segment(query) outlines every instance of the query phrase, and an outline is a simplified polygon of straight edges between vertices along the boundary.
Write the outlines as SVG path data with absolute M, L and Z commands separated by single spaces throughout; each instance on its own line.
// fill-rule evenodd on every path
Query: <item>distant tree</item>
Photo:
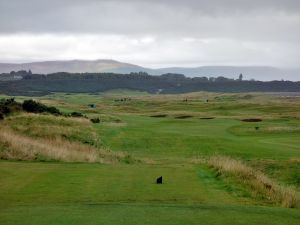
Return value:
M 207 77 L 193 77 L 192 80 L 198 82 L 208 82 L 209 81 Z
M 185 75 L 181 74 L 172 73 L 166 73 L 168 74 L 163 74 L 159 77 L 166 79 L 171 80 L 181 80 L 186 78 Z
M 131 72 L 130 75 L 135 76 L 146 76 L 150 75 L 146 72 L 141 71 L 139 72 Z
M 216 78 L 214 77 L 209 77 L 209 81 L 211 82 L 215 82 Z
M 243 74 L 242 73 L 239 75 L 239 79 L 237 80 L 242 81 L 243 79 Z
M 221 76 L 215 78 L 215 82 L 226 82 L 233 81 L 231 79 Z

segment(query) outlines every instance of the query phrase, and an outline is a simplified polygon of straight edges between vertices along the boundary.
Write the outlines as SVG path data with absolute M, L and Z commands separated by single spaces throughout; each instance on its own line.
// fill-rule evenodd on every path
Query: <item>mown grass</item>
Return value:
M 141 224 L 150 225 L 194 225 L 198 224 L 213 225 L 254 225 L 252 224 L 261 225 L 295 225 L 299 223 L 299 211 L 292 210 L 288 210 L 281 208 L 270 208 L 264 207 L 220 205 L 203 204 L 199 205 L 173 204 L 137 204 L 119 203 L 117 204 L 109 203 L 100 204 L 64 205 L 18 206 L 13 209 L 6 208 L 0 212 L 0 224 L 11 225 L 17 225 L 30 224 L 34 225 L 47 224 L 63 225 L 68 224 L 105 225 L 114 225 L 118 224 L 127 225 L 137 225 Z
M 80 224 L 197 224 L 247 224 L 251 225 L 255 222 L 259 224 L 297 224 L 300 218 L 298 209 L 287 210 L 283 208 L 251 206 L 256 201 L 242 197 L 233 195 L 224 185 L 211 171 L 204 167 L 196 165 L 128 165 L 120 164 L 114 165 L 82 164 L 15 162 L 0 162 L 1 183 L 0 202 L 0 224 L 67 224 L 71 223 Z M 164 177 L 164 185 L 155 185 L 155 178 L 161 175 Z
M 164 118 L 157 118 L 141 116 L 123 116 L 122 121 L 126 123 L 126 126 L 112 126 L 109 124 L 103 124 L 96 127 L 102 135 L 103 144 L 114 150 L 122 149 L 129 152 L 140 155 L 146 155 L 150 157 L 169 157 L 173 158 L 180 157 L 192 157 L 210 155 L 219 153 L 231 156 L 236 156 L 244 158 L 256 158 L 287 159 L 291 157 L 299 157 L 300 145 L 299 133 L 266 133 L 260 131 L 254 135 L 237 135 L 231 131 L 234 126 L 250 126 L 238 120 L 232 119 L 217 118 L 212 120 L 201 120 L 197 118 L 180 119 L 180 120 L 168 117 Z M 252 129 L 255 130 L 255 124 Z M 284 143 L 291 143 L 285 145 Z
M 102 202 L 123 202 L 136 203 L 140 202 L 148 203 L 152 202 L 161 203 L 216 203 L 220 201 L 228 203 L 235 203 L 240 202 L 224 190 L 218 188 L 210 189 L 210 186 L 202 182 L 198 175 L 202 170 L 198 165 L 147 165 L 135 164 L 131 165 L 121 164 L 104 165 L 98 164 L 74 164 L 35 162 L 36 163 L 27 162 L 0 162 L 1 177 L 1 202 L 3 205 L 26 204 L 49 204 L 80 203 L 99 204 Z M 156 179 L 159 176 L 163 176 L 163 185 L 156 185 Z M 212 173 L 207 170 L 210 180 L 216 180 Z
M 150 225 L 194 225 L 198 224 L 213 225 L 254 225 L 252 224 L 261 225 L 295 225 L 299 223 L 299 212 L 294 210 L 288 210 L 280 208 L 270 208 L 264 207 L 220 205 L 220 204 L 215 205 L 207 204 L 197 205 L 175 204 L 136 204 L 120 203 L 116 204 L 110 203 L 105 203 L 101 204 L 63 205 L 35 206 L 18 206 L 13 209 L 6 208 L 0 212 L 0 224 L 11 225 L 18 225 L 29 224 L 33 225 L 48 224 L 62 225 L 69 224 L 104 225 L 114 225 L 118 224 L 127 225 L 137 225 L 141 224 Z

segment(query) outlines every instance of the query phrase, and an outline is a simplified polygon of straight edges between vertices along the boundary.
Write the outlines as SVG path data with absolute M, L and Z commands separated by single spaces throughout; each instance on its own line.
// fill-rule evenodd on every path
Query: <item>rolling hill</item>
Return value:
M 40 74 L 47 74 L 59 72 L 79 73 L 90 72 L 90 73 L 97 72 L 122 72 L 122 73 L 143 71 L 144 68 L 134 65 L 120 62 L 112 60 L 97 60 L 93 61 L 81 60 L 72 60 L 68 61 L 49 61 L 26 63 L 18 64 L 0 63 L 0 73 L 9 73 L 10 71 L 27 70 L 31 70 L 35 73 Z
M 167 73 L 176 73 L 183 74 L 190 77 L 201 76 L 213 77 L 222 76 L 233 78 L 237 78 L 240 73 L 242 73 L 246 79 L 267 80 L 279 80 L 283 79 L 287 80 L 298 81 L 300 77 L 300 69 L 286 69 L 264 66 L 216 66 L 186 67 L 174 67 L 154 69 L 144 67 L 132 64 L 111 60 L 94 60 L 90 61 L 86 60 L 70 60 L 68 61 L 49 61 L 26 63 L 19 64 L 13 63 L 0 63 L 0 73 L 8 73 L 12 71 L 25 70 L 30 70 L 34 73 L 41 74 L 47 74 L 59 72 L 80 73 L 101 73 L 110 72 L 117 73 L 146 72 L 152 75 L 159 75 Z

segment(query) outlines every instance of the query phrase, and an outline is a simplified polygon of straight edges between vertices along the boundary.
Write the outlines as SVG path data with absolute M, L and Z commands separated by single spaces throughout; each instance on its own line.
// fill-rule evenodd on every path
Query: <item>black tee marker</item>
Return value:
M 158 178 L 156 180 L 157 185 L 158 184 L 162 184 L 162 176 Z

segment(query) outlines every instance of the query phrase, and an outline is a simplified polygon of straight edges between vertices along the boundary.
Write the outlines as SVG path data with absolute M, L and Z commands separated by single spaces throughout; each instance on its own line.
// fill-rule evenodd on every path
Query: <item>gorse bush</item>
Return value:
M 4 119 L 5 116 L 15 112 L 19 112 L 23 110 L 27 112 L 38 113 L 42 113 L 46 112 L 55 115 L 62 115 L 62 113 L 55 107 L 51 106 L 47 106 L 41 103 L 37 102 L 33 100 L 24 100 L 23 104 L 16 102 L 14 98 L 10 98 L 8 99 L 4 99 L 0 100 L 0 120 Z
M 98 118 L 93 118 L 89 120 L 93 123 L 100 123 L 100 119 Z
M 4 117 L 4 116 L 9 114 L 13 112 L 20 111 L 22 108 L 20 103 L 16 102 L 14 98 L 9 98 L 11 99 L 4 99 L 0 100 L 0 120 L 5 118 Z
M 45 112 L 56 115 L 61 115 L 61 112 L 55 107 L 49 107 L 41 103 L 37 102 L 33 100 L 25 100 L 22 105 L 23 110 L 24 110 L 28 112 L 37 113 L 41 113 Z
M 69 115 L 72 117 L 76 117 L 81 118 L 79 117 L 84 117 L 84 115 L 82 113 L 78 112 L 73 112 Z

